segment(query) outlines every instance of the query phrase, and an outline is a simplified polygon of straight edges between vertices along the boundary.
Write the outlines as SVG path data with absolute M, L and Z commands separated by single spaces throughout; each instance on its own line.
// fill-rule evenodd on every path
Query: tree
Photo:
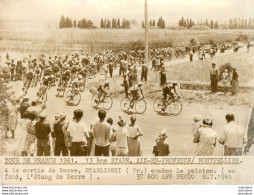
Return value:
M 100 27 L 101 28 L 105 28 L 105 26 L 103 18 L 101 18 Z
M 65 23 L 66 21 L 64 16 L 62 15 L 60 19 L 59 26 L 60 30 L 62 28 L 65 28 Z
M 117 28 L 121 28 L 120 19 L 118 18 L 117 24 Z
M 112 21 L 112 28 L 115 29 L 117 28 L 117 23 L 116 19 L 113 18 Z
M 76 20 L 74 20 L 73 25 L 74 28 L 76 28 Z
M 210 22 L 210 28 L 213 29 L 214 27 L 214 23 L 212 19 Z
M 142 28 L 145 28 L 145 25 L 143 20 L 142 23 Z
M 153 20 L 153 27 L 155 27 L 155 20 Z
M 111 28 L 111 23 L 109 19 L 107 22 L 107 24 L 106 28 Z
M 248 25 L 248 29 L 251 29 L 252 26 L 251 17 L 249 17 Z
M 149 23 L 150 26 L 152 26 L 152 20 L 150 20 Z

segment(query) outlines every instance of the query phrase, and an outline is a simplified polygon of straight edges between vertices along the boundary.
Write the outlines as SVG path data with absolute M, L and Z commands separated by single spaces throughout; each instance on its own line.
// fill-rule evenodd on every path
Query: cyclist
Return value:
M 142 98 L 144 98 L 143 91 L 142 92 L 142 87 L 143 83 L 141 82 L 138 83 L 138 84 L 130 88 L 131 96 L 132 96 L 130 101 L 131 105 L 131 107 L 133 106 L 133 102 L 137 100 L 142 96 Z
M 179 96 L 176 91 L 176 89 L 177 83 L 175 82 L 171 83 L 169 83 L 164 87 L 162 91 L 163 91 L 163 95 L 162 93 L 164 99 L 163 104 L 164 104 L 162 110 L 165 111 L 167 104 L 166 106 L 166 102 L 170 99 L 168 98 L 174 99 L 174 93 L 178 98 Z
M 108 93 L 112 93 L 109 91 L 109 81 L 106 81 L 97 88 L 99 97 L 99 101 L 102 102 L 103 102 L 105 98 Z M 102 99 L 101 101 L 101 97 L 103 97 Z
M 83 81 L 83 77 L 81 75 L 77 75 L 79 76 L 75 79 L 74 79 L 73 83 L 72 87 L 73 85 L 73 89 L 79 90 L 79 88 L 81 85 Z
M 30 69 L 27 74 L 26 77 L 26 81 L 24 85 L 25 86 L 27 86 L 27 90 L 29 88 L 32 81 L 34 77 L 33 69 Z
M 71 73 L 70 69 L 67 68 L 63 74 L 62 76 L 63 86 L 65 86 L 66 87 L 70 78 Z
M 36 82 L 39 82 L 41 74 L 41 67 L 38 65 L 37 64 L 35 68 L 36 78 Z

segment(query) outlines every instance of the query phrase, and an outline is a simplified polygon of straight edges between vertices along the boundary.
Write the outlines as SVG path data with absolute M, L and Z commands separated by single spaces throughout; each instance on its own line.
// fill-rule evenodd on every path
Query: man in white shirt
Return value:
M 111 133 L 109 124 L 104 121 L 104 120 L 106 116 L 106 111 L 104 110 L 99 110 L 98 113 L 99 121 L 94 124 L 93 129 L 95 144 L 95 156 L 109 156 L 109 148 L 110 144 L 109 140 L 111 137 Z
M 243 145 L 247 143 L 247 138 L 245 133 L 242 127 L 237 124 L 234 120 L 234 115 L 232 114 L 227 114 L 225 118 L 226 118 L 227 123 L 222 129 L 219 138 L 219 143 L 223 145 L 224 145 L 224 156 L 241 156 L 242 154 L 242 149 Z
M 83 116 L 83 111 L 79 109 L 78 109 L 74 111 L 74 116 L 73 121 L 71 121 L 68 125 L 66 133 L 67 139 L 68 137 L 69 142 L 71 142 L 70 147 L 70 155 L 73 156 L 84 156 L 86 155 L 85 148 L 87 141 L 86 142 L 86 137 L 89 137 L 88 130 L 89 130 L 85 122 L 81 120 Z

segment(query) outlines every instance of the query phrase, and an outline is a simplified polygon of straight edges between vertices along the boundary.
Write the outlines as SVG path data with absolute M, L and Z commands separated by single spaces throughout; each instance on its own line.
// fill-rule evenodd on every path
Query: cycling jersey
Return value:
M 27 74 L 27 79 L 32 79 L 34 75 L 33 72 L 29 71 Z

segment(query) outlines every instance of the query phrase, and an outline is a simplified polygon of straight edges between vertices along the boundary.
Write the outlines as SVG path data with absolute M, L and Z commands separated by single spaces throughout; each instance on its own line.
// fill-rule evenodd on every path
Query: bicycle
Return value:
M 80 91 L 80 92 L 84 92 L 86 83 L 86 79 L 85 77 L 79 87 Z
M 76 106 L 80 103 L 81 99 L 81 95 L 78 88 L 74 87 L 72 87 L 72 89 L 67 91 L 66 94 L 66 102 L 68 103 L 72 103 Z
M 93 107 L 98 107 L 99 104 L 102 104 L 104 109 L 107 110 L 108 110 L 112 107 L 113 103 L 113 100 L 110 95 L 113 93 L 106 94 L 104 98 L 99 97 L 99 94 L 97 93 L 93 95 L 92 98 L 92 103 Z
M 146 100 L 145 102 L 144 98 L 140 98 L 132 100 L 132 103 L 131 101 L 131 97 L 132 97 L 130 93 L 130 95 L 127 99 L 127 97 L 125 97 L 121 100 L 120 105 L 121 109 L 125 112 L 129 111 L 130 108 L 134 108 L 136 112 L 136 113 L 141 114 L 143 114 L 146 110 Z
M 45 103 L 47 100 L 47 87 L 45 86 L 41 87 L 40 87 L 39 91 L 36 93 L 37 101 L 41 100 L 41 101 Z
M 57 96 L 62 97 L 64 97 L 65 91 L 67 86 L 67 82 L 66 82 L 62 84 L 57 88 Z
M 167 108 L 169 111 L 169 113 L 175 116 L 179 115 L 181 113 L 182 109 L 182 103 L 180 101 L 180 97 L 174 98 L 169 98 L 166 100 L 165 101 L 163 97 L 160 97 L 156 98 L 153 105 L 154 109 L 157 113 L 163 113 L 161 112 L 167 113 Z

